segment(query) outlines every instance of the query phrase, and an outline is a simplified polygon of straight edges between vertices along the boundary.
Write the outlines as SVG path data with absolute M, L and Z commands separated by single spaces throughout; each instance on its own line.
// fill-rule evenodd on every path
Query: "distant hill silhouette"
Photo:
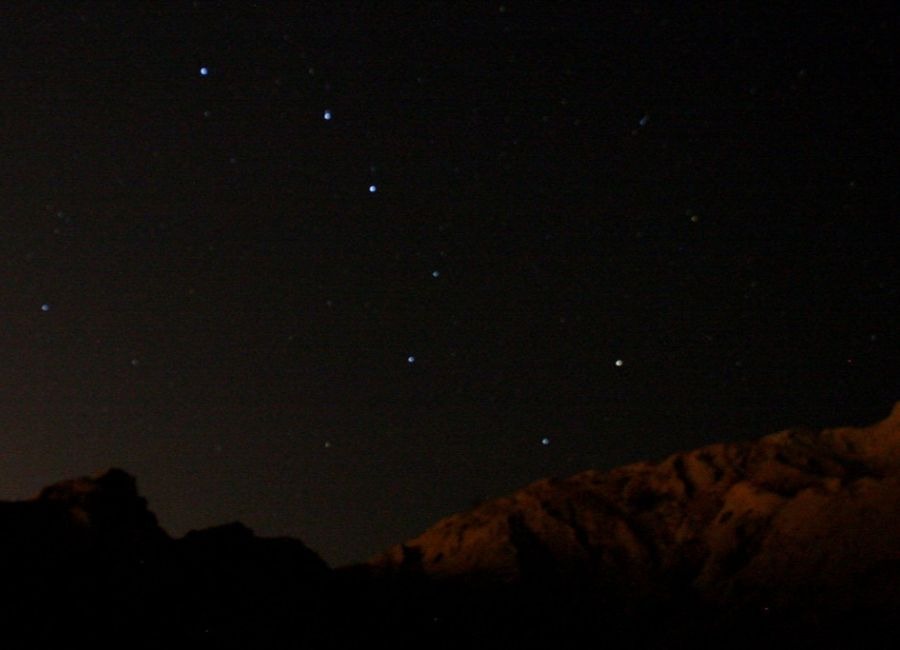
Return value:
M 900 611 L 900 403 L 885 421 L 868 427 L 785 431 L 752 442 L 720 444 L 606 472 L 589 471 L 566 479 L 546 479 L 443 520 L 418 537 L 385 551 L 367 564 L 333 570 L 299 540 L 259 538 L 238 522 L 171 538 L 158 525 L 130 475 L 120 469 L 54 484 L 29 501 L 0 503 L 0 644 L 5 648 L 79 647 L 92 648 L 353 648 L 374 646 L 458 648 L 581 647 L 583 638 L 596 647 L 697 648 L 708 647 L 861 648 L 898 646 L 895 618 Z

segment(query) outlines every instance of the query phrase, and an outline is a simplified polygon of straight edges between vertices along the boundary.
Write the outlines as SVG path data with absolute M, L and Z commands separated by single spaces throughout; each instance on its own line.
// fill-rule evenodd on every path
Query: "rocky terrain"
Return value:
M 519 583 L 538 582 L 586 583 L 620 591 L 639 600 L 687 589 L 702 598 L 736 607 L 782 607 L 797 602 L 850 606 L 860 597 L 900 600 L 900 583 L 886 580 L 886 576 L 900 576 L 900 403 L 886 420 L 870 427 L 823 430 L 791 429 L 751 442 L 714 445 L 674 455 L 658 463 L 642 462 L 606 472 L 589 471 L 564 479 L 543 479 L 511 495 L 444 519 L 418 537 L 393 548 L 372 561 L 373 566 L 386 573 L 419 573 L 433 579 Z M 848 592 L 847 585 L 865 587 Z
M 252 628 L 284 616 L 287 608 L 294 617 L 299 607 L 314 613 L 311 601 L 332 572 L 320 558 L 296 539 L 257 539 L 250 530 L 237 523 L 189 533 L 181 539 L 172 539 L 163 531 L 137 491 L 135 479 L 122 470 L 112 469 L 99 475 L 63 481 L 44 489 L 31 501 L 0 503 L 0 641 L 3 648 L 86 647 L 159 648 L 185 644 L 189 647 L 247 647 L 249 630 L 260 640 L 266 635 Z M 306 638 L 300 630 L 290 633 L 295 640 Z
M 865 428 L 791 429 L 750 442 L 711 445 L 663 460 L 539 481 L 513 494 L 450 517 L 361 566 L 331 569 L 298 539 L 261 539 L 237 522 L 172 539 L 158 525 L 130 475 L 120 470 L 54 484 L 29 501 L 0 503 L 0 642 L 4 648 L 76 647 L 93 648 L 353 648 L 376 644 L 396 648 L 581 647 L 583 637 L 598 647 L 694 648 L 705 647 L 863 648 L 897 646 L 894 622 L 900 610 L 900 403 L 885 421 Z

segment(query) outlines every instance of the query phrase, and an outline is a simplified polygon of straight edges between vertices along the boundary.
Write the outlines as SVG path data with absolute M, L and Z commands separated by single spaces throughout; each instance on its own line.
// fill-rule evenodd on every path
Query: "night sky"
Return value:
M 883 418 L 900 395 L 900 235 L 896 41 L 900 36 L 894 3 L 840 10 L 761 8 L 759 2 L 626 3 L 586 2 L 65 2 L 2 2 L 0 22 L 0 499 L 27 498 L 48 483 L 117 466 L 133 473 L 163 527 L 172 534 L 239 519 L 261 534 L 297 536 L 335 565 L 360 560 L 424 530 L 439 518 L 543 477 L 655 458 L 711 442 L 753 438 L 792 425 L 862 424 Z

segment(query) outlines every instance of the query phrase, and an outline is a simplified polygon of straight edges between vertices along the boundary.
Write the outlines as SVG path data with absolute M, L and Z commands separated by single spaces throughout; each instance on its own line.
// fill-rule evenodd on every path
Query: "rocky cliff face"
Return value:
M 862 607 L 900 601 L 900 530 L 900 402 L 886 420 L 870 427 L 823 430 L 789 429 L 749 443 L 717 444 L 675 455 L 657 463 L 636 463 L 607 472 L 589 471 L 564 479 L 541 480 L 511 495 L 447 518 L 417 537 L 373 559 L 371 564 L 380 574 L 417 574 L 433 578 L 514 583 L 588 584 L 629 598 L 643 599 L 687 592 L 734 607 L 785 608 L 801 603 L 811 609 L 818 601 L 831 607 Z

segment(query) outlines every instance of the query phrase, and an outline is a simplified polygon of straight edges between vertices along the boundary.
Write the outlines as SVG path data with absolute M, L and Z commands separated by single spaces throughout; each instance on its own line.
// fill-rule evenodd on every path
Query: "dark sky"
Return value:
M 2 2 L 0 16 L 0 499 L 25 498 L 50 482 L 119 465 L 134 474 L 162 524 L 171 534 L 239 519 L 261 534 L 298 536 L 334 564 L 361 560 L 482 498 L 502 495 L 539 478 L 662 456 L 710 442 L 755 437 L 793 424 L 830 425 L 875 421 L 900 397 L 900 236 L 896 40 L 900 35 L 894 3 L 842 10 L 761 8 L 759 2 L 693 2 L 675 11 L 662 3 L 550 2 L 65 2 Z

